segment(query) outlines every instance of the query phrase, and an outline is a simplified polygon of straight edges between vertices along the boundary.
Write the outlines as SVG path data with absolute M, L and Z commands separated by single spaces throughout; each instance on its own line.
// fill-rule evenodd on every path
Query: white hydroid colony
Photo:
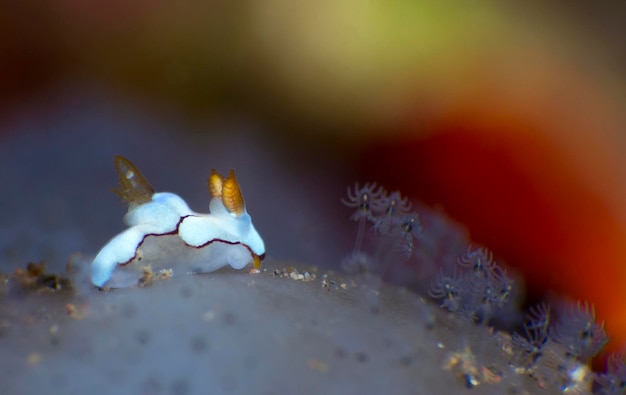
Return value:
M 194 213 L 182 198 L 175 194 L 166 192 L 156 193 L 151 185 L 131 161 L 118 155 L 115 161 L 120 180 L 120 188 L 113 191 L 129 204 L 129 210 L 123 220 L 129 228 L 116 236 L 103 247 L 94 260 L 92 266 L 92 283 L 98 287 L 126 287 L 136 285 L 141 276 L 143 264 L 176 270 L 172 265 L 173 261 L 186 263 L 185 272 L 211 272 L 227 265 L 239 270 L 252 262 L 257 269 L 265 252 L 264 242 L 252 224 L 251 217 L 246 211 L 245 203 L 233 169 L 226 178 L 213 170 L 209 180 L 209 189 L 211 193 L 210 214 Z

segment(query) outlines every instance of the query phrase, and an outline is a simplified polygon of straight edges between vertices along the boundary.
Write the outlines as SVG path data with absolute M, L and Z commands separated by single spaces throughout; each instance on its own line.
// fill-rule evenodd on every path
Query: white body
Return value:
M 103 247 L 94 260 L 92 266 L 92 283 L 99 287 L 122 287 L 135 285 L 140 274 L 135 263 L 138 253 L 145 254 L 139 249 L 147 238 L 170 239 L 174 236 L 179 238 L 182 242 L 177 248 L 183 249 L 204 250 L 192 256 L 205 262 L 189 262 L 194 269 L 188 271 L 212 271 L 228 265 L 236 269 L 240 269 L 255 261 L 255 256 L 263 256 L 265 252 L 264 242 L 254 227 L 249 214 L 244 210 L 243 214 L 231 213 L 224 205 L 220 198 L 213 198 L 210 203 L 210 214 L 202 214 L 193 212 L 181 197 L 172 193 L 155 193 L 150 201 L 132 208 L 124 217 L 124 222 L 130 227 L 116 236 Z M 163 244 L 158 243 L 146 243 L 145 248 L 154 249 Z M 110 281 L 113 277 L 123 279 L 123 281 Z M 129 273 L 118 273 L 114 276 L 116 270 Z M 148 251 L 157 255 L 159 251 Z

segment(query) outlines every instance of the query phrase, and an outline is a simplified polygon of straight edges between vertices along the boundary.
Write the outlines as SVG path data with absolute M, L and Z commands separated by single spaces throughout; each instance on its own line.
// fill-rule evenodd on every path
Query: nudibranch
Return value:
M 207 185 L 212 197 L 209 204 L 210 214 L 203 214 L 192 211 L 184 200 L 176 194 L 165 192 L 156 193 L 153 187 L 132 162 L 121 156 L 116 156 L 115 162 L 120 181 L 119 189 L 112 190 L 128 204 L 128 211 L 124 218 L 127 229 L 110 240 L 99 252 L 92 263 L 91 282 L 99 288 L 122 288 L 136 285 L 142 274 L 142 265 L 150 265 L 152 269 L 170 268 L 174 265 L 186 265 L 185 272 L 211 272 L 228 265 L 236 269 L 241 269 L 251 263 L 258 269 L 265 252 L 264 242 L 254 227 L 250 215 L 246 212 L 245 201 L 233 169 L 226 178 L 213 169 Z

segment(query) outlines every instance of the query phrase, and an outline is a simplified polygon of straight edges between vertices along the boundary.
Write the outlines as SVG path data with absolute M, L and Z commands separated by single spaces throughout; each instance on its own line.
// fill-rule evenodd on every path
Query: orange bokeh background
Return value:
M 491 248 L 499 258 L 522 273 L 527 285 L 530 301 L 559 296 L 573 300 L 585 300 L 595 304 L 599 320 L 606 320 L 611 341 L 608 348 L 615 350 L 626 342 L 626 289 L 623 285 L 626 273 L 623 261 L 626 254 L 626 227 L 605 193 L 582 177 L 578 169 L 583 163 L 571 163 L 563 147 L 558 145 L 535 119 L 513 114 L 494 101 L 488 110 L 478 111 L 474 105 L 448 112 L 438 118 L 407 122 L 398 126 L 401 136 L 374 141 L 365 148 L 360 162 L 363 178 L 378 181 L 390 189 L 397 189 L 430 205 L 440 207 L 453 218 L 468 227 L 472 239 Z M 588 158 L 605 157 L 611 151 L 600 145 L 594 150 L 587 150 Z M 619 195 L 619 185 L 611 185 L 606 191 Z

